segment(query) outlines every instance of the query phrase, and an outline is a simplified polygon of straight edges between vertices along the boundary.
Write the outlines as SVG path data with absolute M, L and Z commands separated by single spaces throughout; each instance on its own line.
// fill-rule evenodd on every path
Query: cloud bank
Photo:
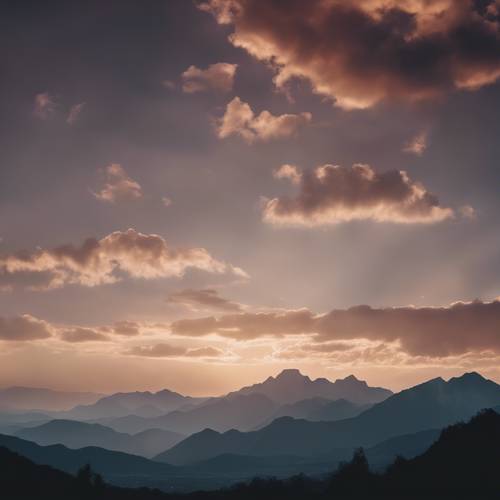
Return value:
M 23 315 L 11 317 L 4 317 L 0 316 L 0 341 L 28 341 L 48 338 L 52 336 L 52 327 L 46 322 L 36 318 L 28 314 L 23 314 Z
M 373 220 L 379 222 L 410 223 L 433 223 L 442 221 L 453 216 L 453 211 L 449 208 L 440 207 L 438 198 L 427 190 L 422 184 L 412 181 L 404 171 L 395 170 L 379 173 L 368 165 L 356 164 L 351 167 L 346 167 L 326 164 L 318 167 L 311 171 L 302 171 L 292 165 L 284 165 L 275 172 L 275 177 L 282 179 L 287 178 L 299 189 L 295 197 L 284 196 L 266 200 L 263 210 L 263 220 L 273 224 L 313 227 L 355 220 Z
M 185 319 L 173 322 L 171 326 L 172 334 L 190 337 L 200 337 L 212 334 L 232 339 L 245 340 L 267 337 L 283 337 L 301 335 L 308 335 L 318 350 L 326 349 L 347 350 L 343 341 L 365 340 L 382 343 L 398 343 L 401 351 L 413 356 L 443 357 L 471 352 L 492 351 L 500 354 L 500 301 L 496 300 L 491 302 L 458 302 L 446 307 L 413 307 L 373 308 L 369 306 L 358 306 L 342 310 L 333 310 L 325 314 L 316 315 L 307 309 L 266 313 L 244 313 L 194 319 Z
M 239 276 L 247 276 L 242 270 L 213 258 L 205 248 L 173 248 L 161 236 L 154 234 L 144 234 L 130 228 L 126 231 L 116 231 L 99 240 L 91 238 L 87 239 L 81 246 L 65 245 L 50 250 L 40 249 L 34 251 L 0 256 L 0 284 L 3 288 L 18 286 L 29 289 L 40 290 L 58 288 L 72 284 L 76 284 L 89 287 L 117 282 L 126 277 L 145 279 L 153 279 L 182 276 L 188 269 L 196 269 L 212 273 L 232 273 Z
M 191 348 L 187 348 L 164 343 L 161 343 L 150 346 L 137 346 L 129 350 L 126 354 L 137 356 L 157 358 L 183 357 L 192 358 L 217 358 L 222 356 L 225 354 L 222 350 L 212 347 Z
M 205 309 L 211 309 L 229 312 L 237 312 L 242 310 L 242 305 L 229 300 L 220 296 L 216 289 L 187 289 L 171 294 L 166 301 L 171 304 L 178 304 L 186 306 L 194 310 Z
M 347 109 L 368 108 L 386 99 L 413 101 L 435 98 L 460 89 L 473 91 L 500 79 L 500 18 L 496 0 L 473 1 L 469 0 L 330 0 L 267 0 L 207 0 L 199 3 L 199 8 L 214 15 L 218 23 L 232 25 L 234 29 L 229 38 L 231 43 L 274 68 L 276 86 L 282 90 L 294 78 L 307 79 L 315 93 L 331 98 L 337 106 Z

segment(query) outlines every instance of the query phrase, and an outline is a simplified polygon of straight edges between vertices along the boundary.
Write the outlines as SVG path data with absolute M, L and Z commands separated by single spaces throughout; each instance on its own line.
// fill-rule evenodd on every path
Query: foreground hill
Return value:
M 323 398 L 331 400 L 345 399 L 358 404 L 370 404 L 379 402 L 390 396 L 392 392 L 386 389 L 375 387 L 369 387 L 366 382 L 359 380 L 352 375 L 344 379 L 339 379 L 332 383 L 324 377 L 312 380 L 307 376 L 302 375 L 298 369 L 288 369 L 283 371 L 276 377 L 270 377 L 263 382 L 245 387 L 228 395 L 235 395 L 262 394 L 273 400 L 283 404 L 295 403 L 301 400 L 313 398 Z
M 74 499 L 81 500 L 148 499 L 250 500 L 256 499 L 291 500 L 345 498 L 365 499 L 371 498 L 407 500 L 452 499 L 482 500 L 498 498 L 498 467 L 500 456 L 500 415 L 490 410 L 481 413 L 466 424 L 458 424 L 444 430 L 437 441 L 423 454 L 411 460 L 397 459 L 385 474 L 376 475 L 371 472 L 362 449 L 356 452 L 352 461 L 344 464 L 327 480 L 314 480 L 300 475 L 287 480 L 259 479 L 219 491 L 194 493 L 186 495 L 167 494 L 145 488 L 127 490 L 109 486 L 87 468 L 80 470 L 76 478 L 46 466 L 37 465 L 31 461 L 0 446 L 0 469 L 3 473 L 0 491 L 3 497 L 19 500 L 45 498 L 53 500 Z
M 174 464 L 187 464 L 211 458 L 223 454 L 232 454 L 257 456 L 290 455 L 304 457 L 335 452 L 340 449 L 351 449 L 358 446 L 371 446 L 393 437 L 405 434 L 410 434 L 429 429 L 438 429 L 461 420 L 469 418 L 481 409 L 496 407 L 500 402 L 500 385 L 485 379 L 475 372 L 451 379 L 447 382 L 440 378 L 434 379 L 401 392 L 372 407 L 356 417 L 334 422 L 313 422 L 286 417 L 276 420 L 269 425 L 257 431 L 244 433 L 232 430 L 222 434 L 208 429 L 187 438 L 172 448 L 158 455 L 155 459 Z
M 134 435 L 119 432 L 99 424 L 92 424 L 68 420 L 53 420 L 42 425 L 20 430 L 15 435 L 21 438 L 43 445 L 62 444 L 71 448 L 81 448 L 91 446 L 97 446 L 102 448 L 150 457 L 165 449 L 173 446 L 182 440 L 185 436 L 180 434 L 159 429 L 150 429 Z

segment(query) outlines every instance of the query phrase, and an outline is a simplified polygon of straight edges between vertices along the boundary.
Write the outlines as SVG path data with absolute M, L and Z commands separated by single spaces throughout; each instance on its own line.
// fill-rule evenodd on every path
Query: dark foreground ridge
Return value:
M 326 479 L 312 479 L 305 476 L 296 476 L 286 480 L 268 479 L 257 479 L 223 490 L 185 494 L 170 494 L 146 488 L 136 489 L 125 489 L 107 485 L 100 476 L 93 473 L 89 467 L 82 468 L 76 477 L 47 466 L 37 465 L 25 458 L 4 448 L 0 448 L 0 469 L 2 473 L 0 492 L 2 498 L 20 500 L 36 499 L 65 500 L 164 499 L 209 500 L 213 499 L 234 500 L 289 500 L 351 498 L 367 499 L 376 498 L 393 499 L 497 499 L 500 491 L 498 477 L 500 470 L 500 415 L 492 410 L 485 410 L 466 423 L 459 423 L 444 429 L 439 438 L 425 453 L 411 460 L 399 458 L 383 473 L 377 474 L 370 471 L 368 462 L 362 449 L 356 451 L 352 460 L 341 465 L 336 472 Z

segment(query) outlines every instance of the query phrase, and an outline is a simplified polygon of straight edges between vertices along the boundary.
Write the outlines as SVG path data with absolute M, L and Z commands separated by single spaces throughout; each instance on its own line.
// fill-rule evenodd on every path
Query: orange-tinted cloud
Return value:
M 131 228 L 126 231 L 116 231 L 99 240 L 95 239 L 87 239 L 81 246 L 65 245 L 49 250 L 40 249 L 30 252 L 0 256 L 0 284 L 4 286 L 18 286 L 39 290 L 57 288 L 70 284 L 77 284 L 90 287 L 119 281 L 124 276 L 143 279 L 152 279 L 182 276 L 186 270 L 191 268 L 213 273 L 222 273 L 229 272 L 239 276 L 247 276 L 242 270 L 213 258 L 205 248 L 172 248 L 161 236 L 154 234 L 143 234 Z
M 46 322 L 36 318 L 28 314 L 23 314 L 23 315 L 11 317 L 0 317 L 0 341 L 28 341 L 48 338 L 52 336 L 52 327 Z
M 372 308 L 368 306 L 358 306 L 343 310 L 333 310 L 328 313 L 316 315 L 307 309 L 266 313 L 246 313 L 194 319 L 184 319 L 171 323 L 172 334 L 190 337 L 199 337 L 211 334 L 241 340 L 255 339 L 261 337 L 282 337 L 300 335 L 306 335 L 310 337 L 309 343 L 313 342 L 318 345 L 316 351 L 333 350 L 349 350 L 343 346 L 343 341 L 365 340 L 381 344 L 398 344 L 398 350 L 413 356 L 423 356 L 438 357 L 462 354 L 471 351 L 492 351 L 500 354 L 500 301 L 496 300 L 491 302 L 459 302 L 446 307 L 414 307 Z
M 256 116 L 249 105 L 241 100 L 239 97 L 235 97 L 232 101 L 228 103 L 225 113 L 218 121 L 217 132 L 218 137 L 222 139 L 226 138 L 232 135 L 239 135 L 250 144 L 256 141 L 266 141 L 288 137 L 295 135 L 299 129 L 307 124 L 311 121 L 312 115 L 307 112 L 296 114 L 285 114 L 276 116 L 265 110 Z
M 122 201 L 131 201 L 139 199 L 143 197 L 142 189 L 139 183 L 129 177 L 121 165 L 117 164 L 111 164 L 105 168 L 105 170 L 107 181 L 102 189 L 98 192 L 94 193 L 94 195 L 98 200 L 110 203 L 114 203 Z
M 284 196 L 266 200 L 263 210 L 264 221 L 275 224 L 303 226 L 310 227 L 328 225 L 355 220 L 372 220 L 380 222 L 411 223 L 435 223 L 453 216 L 453 210 L 441 207 L 437 197 L 431 193 L 421 184 L 411 180 L 406 172 L 394 170 L 378 173 L 368 165 L 356 164 L 351 167 L 328 165 L 322 165 L 311 171 L 302 172 L 296 167 L 285 165 L 275 173 L 275 177 L 290 179 L 298 188 L 298 194 L 293 197 Z
M 428 144 L 428 132 L 425 130 L 420 132 L 412 138 L 404 145 L 403 150 L 404 152 L 418 156 L 422 156 L 427 148 Z
M 61 339 L 66 342 L 72 343 L 109 341 L 109 337 L 91 328 L 79 327 L 75 327 L 70 329 L 62 331 L 60 334 Z
M 220 296 L 216 289 L 186 289 L 174 293 L 169 296 L 167 302 L 171 304 L 178 304 L 187 306 L 193 310 L 206 309 L 211 309 L 229 312 L 233 311 L 233 312 L 242 310 L 242 305 L 229 300 Z
M 245 340 L 268 336 L 276 336 L 297 335 L 305 333 L 310 333 L 314 323 L 314 315 L 306 309 L 299 310 L 256 313 L 245 313 L 225 315 L 218 317 L 213 316 L 195 319 L 184 319 L 173 322 L 171 328 L 173 334 L 182 336 L 195 337 L 213 334 L 238 340 Z
M 339 106 L 346 109 L 368 108 L 385 99 L 415 101 L 438 97 L 456 89 L 475 90 L 500 79 L 500 17 L 497 12 L 495 0 L 476 1 L 468 0 L 324 0 L 265 0 L 206 0 L 199 3 L 201 9 L 212 13 L 220 24 L 232 24 L 234 29 L 229 39 L 234 46 L 242 48 L 256 58 L 270 65 L 275 71 L 274 85 L 284 89 L 292 78 L 300 78 L 309 81 L 315 93 L 329 97 Z
M 126 354 L 147 357 L 164 358 L 175 357 L 216 358 L 224 355 L 224 351 L 213 347 L 189 348 L 162 343 L 161 343 L 150 346 L 137 346 L 126 352 Z
M 207 69 L 200 69 L 193 65 L 188 68 L 182 75 L 182 90 L 186 93 L 193 93 L 207 91 L 230 92 L 233 87 L 235 74 L 237 69 L 237 64 L 223 63 L 211 64 Z

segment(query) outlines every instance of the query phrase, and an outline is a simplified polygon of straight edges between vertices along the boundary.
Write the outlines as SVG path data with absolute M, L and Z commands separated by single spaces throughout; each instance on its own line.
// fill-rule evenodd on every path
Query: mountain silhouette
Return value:
M 229 431 L 221 434 L 209 429 L 190 436 L 173 447 L 158 455 L 155 459 L 174 464 L 184 464 L 208 459 L 224 453 L 261 456 L 282 455 L 307 456 L 332 453 L 336 450 L 353 448 L 359 446 L 371 446 L 396 436 L 414 433 L 425 430 L 442 428 L 457 421 L 469 418 L 481 409 L 495 407 L 500 401 L 500 385 L 486 379 L 475 373 L 451 379 L 447 382 L 442 379 L 434 379 L 396 394 L 360 414 L 356 417 L 333 422 L 313 422 L 285 417 L 276 420 L 264 428 L 251 432 Z
M 95 404 L 87 405 L 80 405 L 63 414 L 58 415 L 62 418 L 83 419 L 96 419 L 108 417 L 115 417 L 126 416 L 132 414 L 148 417 L 152 417 L 164 414 L 168 412 L 176 410 L 186 405 L 195 404 L 205 401 L 206 398 L 195 398 L 187 396 L 165 389 L 157 392 L 151 392 L 147 391 L 143 392 L 118 393 L 99 399 Z
M 319 378 L 312 381 L 308 376 L 302 375 L 298 369 L 285 369 L 277 377 L 270 377 L 263 382 L 246 387 L 232 393 L 229 395 L 241 394 L 245 395 L 258 393 L 265 395 L 271 399 L 282 404 L 288 404 L 311 398 L 323 398 L 331 400 L 345 399 L 354 403 L 363 404 L 376 403 L 385 399 L 393 393 L 386 389 L 375 387 L 369 387 L 366 382 L 358 380 L 354 375 L 331 382 L 325 378 Z
M 137 489 L 121 489 L 108 485 L 88 465 L 80 468 L 75 477 L 47 466 L 38 464 L 2 446 L 0 435 L 0 468 L 2 475 L 0 490 L 5 498 L 20 500 L 38 498 L 88 500 L 140 499 L 247 500 L 258 498 L 265 500 L 342 499 L 365 499 L 370 498 L 406 500 L 428 499 L 451 500 L 463 499 L 472 500 L 498 498 L 498 472 L 500 441 L 500 415 L 491 410 L 485 410 L 466 423 L 461 423 L 448 427 L 441 432 L 438 439 L 423 453 L 411 459 L 397 458 L 384 474 L 373 474 L 363 449 L 357 449 L 351 461 L 341 464 L 332 475 L 315 479 L 300 475 L 283 480 L 272 478 L 256 478 L 225 489 L 213 492 L 198 492 L 188 496 L 171 494 L 145 488 Z M 232 473 L 244 464 L 249 469 L 258 465 L 253 457 L 239 457 L 225 456 L 218 459 Z M 173 470 L 168 466 L 157 463 L 153 466 Z M 269 457 L 266 463 L 271 463 L 274 459 Z M 210 465 L 205 462 L 205 471 Z
M 190 434 L 209 427 L 219 431 L 224 431 L 234 428 L 244 430 L 250 430 L 260 423 L 275 411 L 278 405 L 267 397 L 260 394 L 251 394 L 249 395 L 234 395 L 229 397 L 213 398 L 193 408 L 174 411 L 158 417 L 148 418 L 131 415 L 114 419 L 101 420 L 106 425 L 122 432 L 136 433 L 151 428 L 167 429 L 184 434 Z
M 53 420 L 39 426 L 23 429 L 17 432 L 15 436 L 43 445 L 62 444 L 73 449 L 91 446 L 96 446 L 112 450 L 151 457 L 159 452 L 176 444 L 183 439 L 184 435 L 159 429 L 152 429 L 133 435 L 122 433 L 101 425 L 68 420 Z

